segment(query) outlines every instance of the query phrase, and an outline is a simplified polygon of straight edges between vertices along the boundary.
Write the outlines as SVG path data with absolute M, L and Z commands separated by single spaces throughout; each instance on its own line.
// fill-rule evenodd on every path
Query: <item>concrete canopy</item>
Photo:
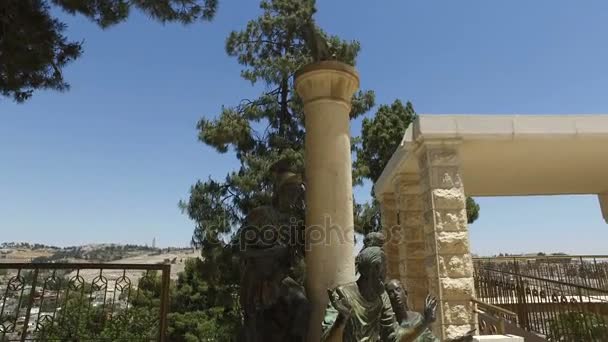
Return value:
M 554 195 L 561 194 L 598 194 L 604 216 L 608 220 L 608 115 L 420 115 L 416 121 L 408 128 L 400 145 L 375 185 L 375 191 L 378 196 L 393 191 L 393 181 L 398 174 L 419 172 L 416 151 L 424 144 L 454 144 L 458 147 L 462 180 L 466 194 L 470 196 Z

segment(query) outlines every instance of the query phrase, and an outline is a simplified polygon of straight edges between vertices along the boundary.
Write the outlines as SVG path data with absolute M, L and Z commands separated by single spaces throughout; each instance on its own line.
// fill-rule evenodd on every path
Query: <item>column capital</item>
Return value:
M 303 100 L 305 106 L 318 101 L 328 101 L 339 102 L 345 105 L 350 109 L 351 98 L 355 92 L 359 87 L 359 76 L 356 70 L 351 66 L 341 62 L 335 61 L 324 61 L 303 66 L 295 75 L 295 87 L 297 92 Z

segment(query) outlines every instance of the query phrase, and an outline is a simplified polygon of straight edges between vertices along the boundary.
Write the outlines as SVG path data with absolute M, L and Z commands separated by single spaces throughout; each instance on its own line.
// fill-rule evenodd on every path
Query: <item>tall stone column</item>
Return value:
M 400 250 L 400 263 L 403 269 L 401 281 L 405 286 L 409 294 L 409 302 L 410 306 L 413 310 L 421 312 L 424 307 L 424 301 L 428 291 L 428 278 L 426 273 L 425 264 L 426 251 L 425 240 L 423 229 L 423 211 L 424 207 L 421 193 L 420 178 L 419 174 L 413 173 L 404 173 L 397 176 L 395 180 L 395 187 L 398 194 L 399 202 L 399 219 L 402 239 L 399 244 Z
M 351 99 L 359 84 L 359 76 L 353 67 L 334 61 L 325 61 L 305 66 L 296 74 L 295 87 L 304 104 L 306 136 L 305 143 L 306 223 L 306 285 L 307 295 L 312 304 L 312 309 L 308 341 L 318 342 L 321 334 L 321 326 L 328 300 L 326 290 L 355 280 L 354 254 L 354 239 L 350 121 Z
M 394 193 L 384 193 L 379 197 L 381 216 L 381 224 L 386 241 L 384 247 L 387 263 L 387 279 L 401 279 L 401 273 L 399 247 L 399 242 L 401 241 L 400 234 L 401 235 L 398 218 L 398 210 Z
M 470 253 L 469 236 L 467 226 L 466 201 L 459 164 L 458 141 L 425 141 L 418 152 L 424 210 L 424 230 L 426 246 L 426 266 L 430 293 L 438 298 L 438 320 L 434 326 L 435 333 L 443 339 L 460 336 L 476 327 L 476 316 L 470 299 L 475 296 L 472 259 Z

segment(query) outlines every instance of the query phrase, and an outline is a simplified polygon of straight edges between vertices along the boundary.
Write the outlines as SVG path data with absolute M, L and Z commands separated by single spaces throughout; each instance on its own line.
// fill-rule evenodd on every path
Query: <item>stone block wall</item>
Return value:
M 416 311 L 422 311 L 424 306 L 424 301 L 428 291 L 428 279 L 426 275 L 425 264 L 426 250 L 423 229 L 423 221 L 424 205 L 422 200 L 419 174 L 400 174 L 395 181 L 395 189 L 399 199 L 399 214 L 400 240 L 395 242 L 399 243 L 400 255 L 400 264 L 401 266 L 400 279 L 409 293 L 409 302 L 410 308 Z
M 418 159 L 420 170 L 420 183 L 423 208 L 423 229 L 425 245 L 425 266 L 430 293 L 438 298 L 438 322 L 434 325 L 435 333 L 443 338 L 453 338 L 464 334 L 476 327 L 476 316 L 470 299 L 475 296 L 473 276 L 473 267 L 470 251 L 466 211 L 466 201 L 459 163 L 457 145 L 445 143 L 433 144 L 427 142 L 418 150 Z

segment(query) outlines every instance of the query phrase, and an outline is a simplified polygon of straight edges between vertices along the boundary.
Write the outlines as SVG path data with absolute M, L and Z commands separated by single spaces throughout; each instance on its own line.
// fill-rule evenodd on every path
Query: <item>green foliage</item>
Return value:
M 598 315 L 590 313 L 569 312 L 559 314 L 557 318 L 550 321 L 549 329 L 550 333 L 546 338 L 550 341 L 604 341 L 608 339 L 608 322 Z
M 355 203 L 355 213 L 354 217 L 355 231 L 358 233 L 365 235 L 371 232 L 375 232 L 380 231 L 382 227 L 380 220 L 381 219 L 380 215 L 379 204 L 375 198 L 372 198 L 372 203 L 365 203 L 361 204 Z
M 136 291 L 122 291 L 117 299 L 129 301 L 128 311 L 119 305 L 112 306 L 90 305 L 91 287 L 87 283 L 83 289 L 70 292 L 67 301 L 61 300 L 62 308 L 59 312 L 54 325 L 47 324 L 36 336 L 40 340 L 82 341 L 88 340 L 123 341 L 140 341 L 153 339 L 158 334 L 162 284 L 160 273 L 151 271 L 139 279 Z M 220 293 L 203 280 L 202 271 L 203 264 L 199 258 L 186 259 L 185 270 L 178 275 L 178 279 L 170 283 L 170 303 L 168 319 L 168 341 L 176 342 L 189 341 L 230 341 L 240 325 L 240 317 L 235 297 L 222 297 Z
M 248 23 L 244 31 L 230 33 L 226 46 L 228 55 L 236 57 L 239 63 L 244 66 L 241 74 L 243 78 L 254 83 L 262 81 L 268 90 L 253 100 L 245 100 L 233 107 L 223 107 L 218 118 L 211 120 L 203 119 L 198 123 L 200 141 L 222 153 L 233 151 L 241 164 L 239 170 L 229 173 L 223 182 L 212 180 L 197 183 L 192 187 L 189 202 L 182 202 L 182 207 L 197 225 L 193 240 L 205 250 L 212 244 L 217 247 L 222 245 L 221 236 L 232 234 L 241 225 L 245 213 L 260 205 L 270 204 L 273 178 L 269 170 L 271 165 L 281 159 L 290 161 L 294 172 L 303 172 L 304 115 L 302 105 L 293 88 L 293 76 L 296 70 L 311 60 L 310 53 L 303 41 L 302 26 L 314 11 L 314 1 L 286 0 L 273 0 L 260 3 L 264 14 Z M 331 35 L 333 53 L 346 62 L 353 64 L 360 45 L 356 42 L 345 42 Z M 374 97 L 372 92 L 359 92 L 354 98 L 355 105 L 350 117 L 357 117 L 372 107 Z
M 362 124 L 362 142 L 360 148 L 357 149 L 357 157 L 356 166 L 361 176 L 368 178 L 375 183 L 380 176 L 386 165 L 399 145 L 408 126 L 415 120 L 416 116 L 413 106 L 409 101 L 404 105 L 400 100 L 396 100 L 390 105 L 381 105 L 373 118 L 364 118 Z
M 178 342 L 192 342 L 215 341 L 231 341 L 238 326 L 239 321 L 230 320 L 230 317 L 224 315 L 222 309 L 217 307 L 209 310 L 180 313 L 173 313 L 169 314 L 169 329 L 168 340 Z
M 180 273 L 171 293 L 171 308 L 169 318 L 168 340 L 177 342 L 202 341 L 230 341 L 240 325 L 240 317 L 236 301 L 231 291 L 225 291 L 216 284 L 210 284 L 205 281 L 203 270 L 205 265 L 199 258 L 187 260 L 184 272 Z
M 474 222 L 479 218 L 479 214 L 480 208 L 479 206 L 472 197 L 467 197 L 466 200 L 467 222 L 470 224 Z
M 42 329 L 37 334 L 36 338 L 40 340 L 82 341 L 89 340 L 99 340 L 116 341 L 120 340 L 131 341 L 147 339 L 158 335 L 158 303 L 154 311 L 147 307 L 132 307 L 127 310 L 115 308 L 111 310 L 107 307 L 92 306 L 89 301 L 90 287 L 70 293 L 69 297 L 58 313 L 54 324 L 43 325 Z
M 402 141 L 405 131 L 416 118 L 416 113 L 411 102 L 408 101 L 404 106 L 400 100 L 396 100 L 390 105 L 381 105 L 373 118 L 364 118 L 362 124 L 362 137 L 355 145 L 356 158 L 354 172 L 354 182 L 360 184 L 365 177 L 374 183 L 379 179 L 384 169 Z M 360 222 L 356 226 L 357 232 L 364 234 L 368 232 L 380 230 L 380 215 L 378 203 L 375 198 L 375 194 L 372 190 L 373 202 L 359 208 L 360 216 L 355 218 Z M 468 223 L 473 223 L 479 216 L 479 206 L 473 198 L 467 197 L 466 204 Z
M 82 15 L 104 28 L 117 24 L 127 19 L 132 9 L 137 9 L 154 19 L 163 22 L 175 21 L 185 23 L 190 23 L 197 20 L 210 20 L 214 15 L 217 8 L 217 0 L 135 0 L 1 0 L 0 5 L 0 92 L 3 96 L 11 97 L 18 102 L 22 102 L 31 97 L 35 89 L 50 89 L 60 91 L 67 90 L 69 86 L 62 76 L 62 68 L 82 55 L 82 42 L 70 41 L 64 34 L 66 24 L 51 16 L 51 5 L 72 14 Z
M 185 23 L 190 23 L 198 19 L 208 20 L 212 19 L 215 14 L 218 4 L 217 0 L 157 0 L 153 1 L 145 0 L 98 0 L 94 1 L 80 0 L 51 0 L 54 5 L 58 6 L 65 11 L 71 14 L 80 14 L 95 22 L 100 26 L 104 28 L 117 24 L 127 19 L 130 13 L 131 9 L 135 8 L 154 19 L 164 23 L 174 21 Z
M 236 301 L 234 297 L 223 297 L 222 292 L 205 282 L 203 274 L 203 264 L 199 258 L 186 259 L 185 270 L 178 275 L 177 281 L 171 283 L 170 292 L 171 303 L 168 318 L 168 341 L 177 342 L 202 341 L 230 341 L 241 323 Z M 150 272 L 147 276 L 140 279 L 139 284 L 140 294 L 130 301 L 135 309 L 151 312 L 160 308 L 161 277 L 155 272 Z

